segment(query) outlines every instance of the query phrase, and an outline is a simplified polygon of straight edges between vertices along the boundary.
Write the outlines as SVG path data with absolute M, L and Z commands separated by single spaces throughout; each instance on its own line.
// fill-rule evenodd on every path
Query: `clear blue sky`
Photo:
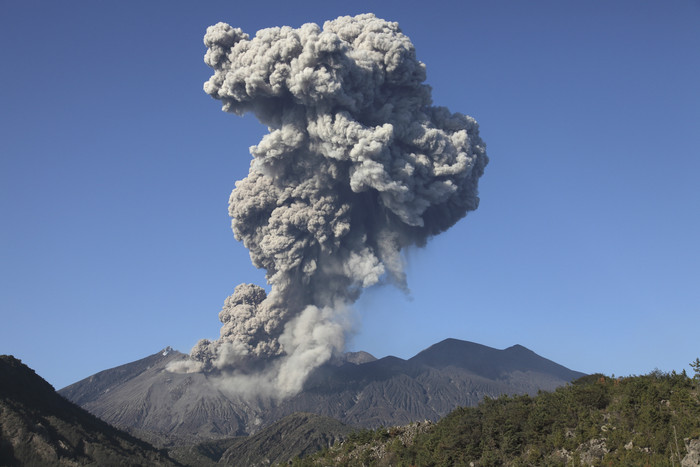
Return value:
M 410 298 L 391 288 L 369 290 L 357 304 L 357 331 L 348 349 L 406 358 L 448 336 L 500 348 L 519 344 L 575 370 L 620 375 L 685 369 L 700 353 L 700 3 L 696 1 L 491 1 L 369 2 L 21 1 L 0 0 L 0 352 L 17 356 L 58 388 L 101 370 L 144 357 L 168 345 L 186 352 L 201 338 L 219 336 L 218 313 L 225 298 L 241 282 L 264 284 L 264 273 L 251 267 L 247 252 L 230 233 L 227 200 L 235 181 L 247 175 L 248 149 L 267 131 L 252 117 L 241 118 L 221 112 L 220 105 L 201 90 L 211 71 L 203 62 L 205 27 L 222 20 L 251 34 L 263 27 L 300 24 L 367 12 L 399 23 L 426 65 L 435 103 L 477 118 L 491 161 L 480 184 L 481 207 L 422 250 L 407 251 Z

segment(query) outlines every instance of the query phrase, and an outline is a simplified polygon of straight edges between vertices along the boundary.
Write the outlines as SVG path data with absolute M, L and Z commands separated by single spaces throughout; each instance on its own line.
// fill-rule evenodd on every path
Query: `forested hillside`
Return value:
M 527 395 L 484 400 L 478 407 L 459 408 L 427 429 L 414 430 L 415 436 L 406 438 L 405 427 L 357 432 L 342 444 L 311 457 L 295 461 L 297 465 L 421 465 L 425 466 L 452 465 L 494 466 L 561 465 L 697 465 L 700 460 L 700 406 L 699 393 L 700 373 L 691 378 L 684 372 L 680 374 L 655 371 L 647 375 L 621 378 L 607 377 L 599 374 L 586 376 L 565 387 L 533 397 Z

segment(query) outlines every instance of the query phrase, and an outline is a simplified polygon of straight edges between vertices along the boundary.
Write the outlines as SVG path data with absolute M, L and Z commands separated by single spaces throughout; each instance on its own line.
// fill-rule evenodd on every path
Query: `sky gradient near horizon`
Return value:
M 252 34 L 260 28 L 316 22 L 367 12 L 398 23 L 426 65 L 434 103 L 476 118 L 491 161 L 480 181 L 481 207 L 423 248 L 405 252 L 410 296 L 390 287 L 372 287 L 355 305 L 355 330 L 347 349 L 406 358 L 449 336 L 502 349 L 518 343 L 573 370 L 620 375 L 685 369 L 700 353 L 700 43 L 700 3 L 694 0 L 589 2 L 532 1 L 466 2 L 359 1 L 351 2 L 168 2 L 0 1 L 0 205 L 3 213 L 0 234 L 0 354 L 14 354 L 58 389 L 101 370 L 142 358 L 169 345 L 186 353 L 199 339 L 219 336 L 217 313 L 236 285 L 245 281 L 264 285 L 264 272 L 252 267 L 247 251 L 232 236 L 226 203 L 236 180 L 247 176 L 250 148 L 268 131 L 252 117 L 227 114 L 201 88 L 212 72 L 203 62 L 205 28 L 221 20 Z

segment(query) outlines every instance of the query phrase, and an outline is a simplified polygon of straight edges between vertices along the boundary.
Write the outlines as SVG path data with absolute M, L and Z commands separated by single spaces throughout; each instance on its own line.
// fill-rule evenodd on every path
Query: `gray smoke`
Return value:
M 251 112 L 270 129 L 257 146 L 249 148 L 253 158 L 247 178 L 237 182 L 228 202 L 234 235 L 249 251 L 254 266 L 266 269 L 270 293 L 253 284 L 240 284 L 226 301 L 219 317 L 223 324 L 218 341 L 201 340 L 191 352 L 193 369 L 223 371 L 244 386 L 246 382 L 271 386 L 270 393 L 283 397 L 299 392 L 309 372 L 342 350 L 348 327 L 346 307 L 357 299 L 363 289 L 386 281 L 406 290 L 401 251 L 409 246 L 423 246 L 430 237 L 447 229 L 478 206 L 477 183 L 488 161 L 474 118 L 433 106 L 424 64 L 417 60 L 413 45 L 396 24 L 365 14 L 326 22 L 322 29 L 316 24 L 258 30 L 254 38 L 222 22 L 208 28 L 203 41 L 208 48 L 204 61 L 215 71 L 203 89 L 222 104 L 222 110 L 240 115 Z

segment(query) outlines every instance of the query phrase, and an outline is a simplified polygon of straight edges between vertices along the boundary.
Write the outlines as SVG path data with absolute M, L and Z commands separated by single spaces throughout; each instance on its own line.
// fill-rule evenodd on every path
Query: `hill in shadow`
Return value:
M 109 425 L 56 393 L 53 387 L 20 361 L 12 356 L 2 355 L 0 359 L 0 465 L 7 466 L 40 465 L 140 465 L 167 466 L 179 465 L 164 452 Z

